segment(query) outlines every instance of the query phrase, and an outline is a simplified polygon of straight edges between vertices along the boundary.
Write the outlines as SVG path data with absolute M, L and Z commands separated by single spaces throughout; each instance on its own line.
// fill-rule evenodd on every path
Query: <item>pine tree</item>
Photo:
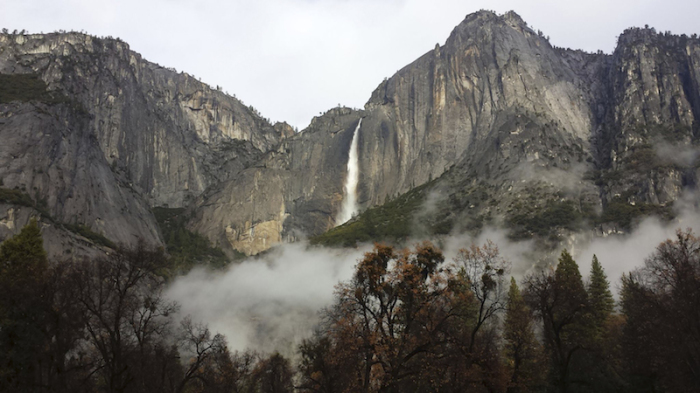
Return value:
M 551 362 L 551 382 L 562 393 L 569 391 L 572 380 L 579 383 L 584 381 L 579 359 L 586 343 L 589 330 L 586 323 L 587 319 L 588 299 L 578 266 L 569 253 L 565 249 L 559 258 L 559 262 L 554 272 L 542 271 L 526 277 L 526 300 L 543 323 L 544 342 Z
M 0 277 L 9 277 L 13 275 L 20 275 L 14 279 L 21 279 L 33 277 L 43 274 L 48 266 L 47 257 L 43 245 L 40 228 L 36 220 L 32 219 L 29 224 L 24 227 L 19 234 L 7 240 L 0 245 Z
M 611 314 L 614 308 L 614 300 L 609 287 L 609 283 L 606 275 L 595 254 L 593 257 L 590 276 L 590 282 L 588 288 L 588 295 L 590 311 L 595 329 L 599 332 L 603 329 L 605 322 Z
M 575 314 L 587 307 L 587 295 L 579 269 L 577 264 L 567 250 L 563 250 L 558 262 L 555 272 L 555 290 L 560 300 L 558 309 L 554 311 L 567 315 Z
M 621 357 L 620 348 L 617 344 L 620 340 L 621 330 L 624 320 L 618 315 L 613 315 L 614 306 L 615 304 L 606 275 L 597 257 L 594 254 L 591 267 L 590 278 L 587 289 L 589 306 L 586 324 L 588 330 L 587 341 L 588 339 L 587 350 L 584 355 L 584 364 L 591 381 L 590 388 L 597 392 L 615 392 L 620 390 L 622 386 L 619 376 L 622 371 L 619 366 L 619 361 Z
M 533 331 L 531 311 L 525 302 L 514 278 L 511 278 L 511 283 L 508 294 L 505 322 L 503 329 L 503 336 L 505 340 L 505 354 L 509 368 L 510 380 L 507 392 L 512 393 L 529 391 L 540 382 L 538 377 L 542 371 L 537 369 L 540 353 L 538 344 Z
M 7 240 L 0 245 L 0 391 L 7 390 L 11 391 L 24 390 L 38 379 L 38 361 L 43 351 L 43 329 L 48 309 L 48 305 L 43 296 L 48 264 L 39 226 L 33 218 L 28 225 L 23 228 L 19 234 Z
M 554 318 L 553 328 L 555 334 L 556 364 L 558 384 L 561 392 L 569 392 L 571 380 L 579 381 L 585 379 L 579 366 L 579 361 L 589 333 L 586 315 L 588 311 L 588 298 L 578 265 L 568 251 L 564 250 L 561 255 L 555 272 L 554 291 L 556 300 L 553 308 Z

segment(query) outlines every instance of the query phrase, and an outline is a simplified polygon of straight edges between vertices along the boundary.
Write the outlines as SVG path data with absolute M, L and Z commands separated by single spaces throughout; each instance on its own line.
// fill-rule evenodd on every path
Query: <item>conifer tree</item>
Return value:
M 597 257 L 594 254 L 592 262 L 589 281 L 587 289 L 589 304 L 587 326 L 589 334 L 584 363 L 591 380 L 590 388 L 598 392 L 612 392 L 619 391 L 622 385 L 619 376 L 621 372 L 619 365 L 620 349 L 618 345 L 624 320 L 618 315 L 613 315 L 614 306 L 615 304 L 606 275 Z
M 562 393 L 570 390 L 570 381 L 575 380 L 583 380 L 578 362 L 587 340 L 588 333 L 586 315 L 588 308 L 588 298 L 578 265 L 568 251 L 564 250 L 561 255 L 555 273 L 554 292 L 557 300 L 554 309 L 554 321 L 556 356 L 556 369 L 558 369 L 558 384 Z
M 599 332 L 603 327 L 605 322 L 611 314 L 614 308 L 614 301 L 606 275 L 595 254 L 593 257 L 590 275 L 590 282 L 588 288 L 588 295 L 590 311 L 595 329 Z
M 512 393 L 517 393 L 529 391 L 538 384 L 539 380 L 536 376 L 541 375 L 541 370 L 537 370 L 539 355 L 538 343 L 533 332 L 532 319 L 531 313 L 523 298 L 514 278 L 512 278 L 508 294 L 505 322 L 503 329 L 503 336 L 505 340 L 505 354 L 509 368 L 510 378 L 507 392 Z
M 43 245 L 40 228 L 36 220 L 32 219 L 17 235 L 7 240 L 0 245 L 0 276 L 7 277 L 14 274 L 18 275 L 16 279 L 22 279 L 41 276 L 47 267 L 47 257 Z
M 586 322 L 586 315 L 588 307 L 588 299 L 578 266 L 570 254 L 565 249 L 561 255 L 554 273 L 543 271 L 529 276 L 526 280 L 527 302 L 534 310 L 543 323 L 544 340 L 552 366 L 551 381 L 562 393 L 570 391 L 572 381 L 579 383 L 585 382 L 579 364 L 579 357 L 585 346 L 589 332 Z
M 558 262 L 555 272 L 555 290 L 560 301 L 555 311 L 565 315 L 573 315 L 586 308 L 587 302 L 587 295 L 579 269 L 577 264 L 567 250 L 563 250 Z
M 20 233 L 0 244 L 0 391 L 7 390 L 12 391 L 23 390 L 35 383 L 39 369 L 37 362 L 43 349 L 42 330 L 48 306 L 44 300 L 43 293 L 48 264 L 39 226 L 33 218 L 29 224 L 22 229 Z

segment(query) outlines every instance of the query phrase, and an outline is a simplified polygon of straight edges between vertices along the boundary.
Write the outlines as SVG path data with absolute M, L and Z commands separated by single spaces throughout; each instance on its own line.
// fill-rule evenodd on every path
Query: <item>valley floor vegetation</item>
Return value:
M 700 392 L 700 241 L 690 230 L 678 232 L 675 239 L 664 241 L 640 268 L 622 277 L 620 303 L 615 302 L 602 266 L 594 256 L 589 280 L 585 283 L 571 254 L 563 250 L 556 266 L 532 272 L 518 283 L 510 275 L 510 264 L 500 256 L 497 246 L 490 242 L 461 250 L 455 260 L 446 262 L 442 252 L 427 241 L 408 251 L 378 244 L 359 261 L 352 279 L 337 286 L 334 303 L 322 312 L 322 321 L 312 336 L 300 345 L 296 359 L 287 359 L 279 354 L 230 353 L 224 336 L 212 334 L 206 326 L 178 315 L 178 306 L 162 297 L 173 263 L 162 251 L 139 246 L 93 260 L 49 261 L 44 250 L 39 226 L 34 220 L 17 235 L 0 245 L 0 391 L 7 392 L 516 392 Z

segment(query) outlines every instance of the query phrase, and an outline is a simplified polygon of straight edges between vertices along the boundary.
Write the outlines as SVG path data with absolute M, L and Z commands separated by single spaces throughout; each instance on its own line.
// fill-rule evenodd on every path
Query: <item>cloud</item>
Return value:
M 597 256 L 606 273 L 611 284 L 611 288 L 616 295 L 619 291 L 620 279 L 623 274 L 643 266 L 645 259 L 651 255 L 659 244 L 667 239 L 674 239 L 676 230 L 694 229 L 696 236 L 700 230 L 700 214 L 691 201 L 697 201 L 696 195 L 687 192 L 676 204 L 678 207 L 677 218 L 669 223 L 663 223 L 654 217 L 645 218 L 631 234 L 623 236 L 616 235 L 593 239 L 588 245 L 573 253 L 583 276 L 587 277 L 589 273 L 593 254 Z
M 362 257 L 363 250 L 309 249 L 304 243 L 282 245 L 259 259 L 250 259 L 232 266 L 224 272 L 216 271 L 194 270 L 185 276 L 177 278 L 166 291 L 166 297 L 181 304 L 180 317 L 191 315 L 194 321 L 207 323 L 211 330 L 225 335 L 232 350 L 252 349 L 264 352 L 279 351 L 288 356 L 292 355 L 303 338 L 310 335 L 314 326 L 318 321 L 319 311 L 332 303 L 335 284 L 351 278 L 357 260 Z
M 359 249 L 336 249 L 310 248 L 304 243 L 281 245 L 259 259 L 251 258 L 224 271 L 211 272 L 199 269 L 175 280 L 168 288 L 165 296 L 181 305 L 180 317 L 191 315 L 193 320 L 208 324 L 212 330 L 226 335 L 231 350 L 251 349 L 263 352 L 279 351 L 286 356 L 294 357 L 299 343 L 311 334 L 319 319 L 319 312 L 333 303 L 335 285 L 351 278 L 357 262 L 371 246 L 365 245 Z M 698 199 L 688 193 L 679 203 L 678 220 L 666 225 L 655 218 L 647 218 L 629 235 L 613 235 L 605 237 L 593 237 L 585 233 L 576 236 L 578 240 L 570 250 L 577 261 L 584 278 L 588 275 L 593 254 L 597 255 L 606 272 L 614 293 L 618 294 L 621 275 L 643 265 L 644 261 L 663 240 L 674 237 L 676 228 L 700 228 L 700 218 L 694 202 Z M 477 237 L 462 235 L 445 237 L 436 241 L 444 251 L 446 262 L 451 262 L 461 248 L 469 247 L 473 243 L 481 246 L 489 239 L 499 246 L 500 254 L 512 263 L 512 276 L 520 279 L 541 265 L 543 261 L 556 262 L 559 251 L 544 253 L 536 249 L 535 241 L 510 241 L 505 230 L 487 228 Z
M 446 257 L 446 261 L 452 261 L 458 253 L 460 249 L 470 247 L 473 243 L 481 247 L 489 240 L 499 247 L 499 254 L 505 259 L 511 263 L 511 275 L 517 278 L 524 277 L 534 266 L 537 259 L 535 255 L 535 244 L 532 240 L 520 241 L 511 241 L 508 237 L 508 230 L 486 227 L 478 236 L 474 237 L 466 234 L 450 236 L 444 240 L 442 246 Z
M 690 167 L 694 165 L 700 153 L 700 149 L 696 147 L 686 144 L 673 144 L 665 142 L 659 142 L 654 145 L 654 150 L 657 156 L 662 162 L 675 164 L 684 167 Z

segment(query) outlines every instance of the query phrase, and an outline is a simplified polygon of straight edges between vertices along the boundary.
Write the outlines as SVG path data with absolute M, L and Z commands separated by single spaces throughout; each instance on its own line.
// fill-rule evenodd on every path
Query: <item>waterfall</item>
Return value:
M 344 185 L 344 197 L 341 209 L 335 221 L 338 226 L 350 220 L 358 211 L 357 200 L 357 187 L 359 179 L 358 146 L 358 135 L 360 130 L 362 119 L 360 119 L 354 132 L 350 148 L 347 166 L 347 174 Z

